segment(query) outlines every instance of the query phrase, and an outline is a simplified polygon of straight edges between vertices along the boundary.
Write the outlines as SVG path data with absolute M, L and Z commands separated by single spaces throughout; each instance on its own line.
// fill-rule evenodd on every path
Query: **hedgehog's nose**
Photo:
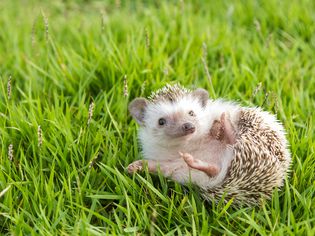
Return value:
M 195 126 L 191 123 L 184 123 L 182 126 L 183 131 L 187 134 L 192 133 L 195 131 Z

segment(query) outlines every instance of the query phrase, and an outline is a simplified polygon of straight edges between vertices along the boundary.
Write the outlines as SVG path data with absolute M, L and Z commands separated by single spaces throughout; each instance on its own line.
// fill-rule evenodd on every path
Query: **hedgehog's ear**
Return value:
M 201 103 L 202 106 L 205 107 L 209 98 L 209 94 L 208 93 L 205 89 L 199 88 L 198 88 L 192 92 L 192 96 L 198 98 Z
M 134 119 L 136 120 L 138 124 L 143 125 L 144 118 L 144 114 L 148 101 L 144 98 L 136 98 L 130 103 L 128 107 L 129 111 Z

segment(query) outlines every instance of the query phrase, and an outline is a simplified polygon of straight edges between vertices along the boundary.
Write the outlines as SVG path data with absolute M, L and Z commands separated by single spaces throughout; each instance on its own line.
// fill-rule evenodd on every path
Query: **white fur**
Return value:
M 139 133 L 140 142 L 141 142 L 145 159 L 164 160 L 169 160 L 178 157 L 178 151 L 187 152 L 190 150 L 186 147 L 191 141 L 196 140 L 204 135 L 210 128 L 213 122 L 209 122 L 210 113 L 208 115 L 209 109 L 202 107 L 199 101 L 195 98 L 190 96 L 186 96 L 177 103 L 172 103 L 160 102 L 156 104 L 149 104 L 145 112 L 144 121 L 145 126 L 141 127 Z M 163 131 L 159 132 L 154 131 L 158 126 L 158 119 L 172 114 L 178 112 L 183 112 L 187 113 L 192 110 L 194 111 L 198 120 L 198 126 L 195 132 L 187 137 L 184 137 L 176 139 L 170 139 L 164 135 L 163 136 Z M 179 145 L 181 149 L 176 149 Z
M 223 112 L 229 114 L 231 121 L 236 121 L 240 107 L 235 104 L 221 100 L 208 100 L 207 105 L 203 108 L 198 98 L 188 95 L 175 103 L 165 102 L 153 103 L 149 103 L 145 111 L 144 118 L 144 126 L 140 127 L 139 138 L 142 145 L 143 153 L 145 159 L 159 161 L 161 162 L 171 160 L 176 161 L 178 167 L 178 161 L 185 166 L 174 172 L 172 178 L 179 182 L 186 183 L 190 177 L 192 182 L 204 188 L 211 187 L 222 183 L 226 175 L 228 168 L 233 157 L 233 152 L 231 149 L 221 150 L 222 158 L 207 152 L 217 152 L 217 150 L 209 150 L 210 144 L 204 142 L 205 137 L 207 136 L 215 119 L 219 120 Z M 158 128 L 158 119 L 179 112 L 187 113 L 192 110 L 196 115 L 197 123 L 195 132 L 187 136 L 173 139 L 164 135 L 163 130 Z M 178 151 L 183 152 L 192 153 L 196 152 L 200 154 L 199 158 L 210 162 L 216 162 L 220 165 L 221 169 L 220 173 L 212 179 L 203 172 L 195 170 L 189 171 L 189 169 L 180 156 Z

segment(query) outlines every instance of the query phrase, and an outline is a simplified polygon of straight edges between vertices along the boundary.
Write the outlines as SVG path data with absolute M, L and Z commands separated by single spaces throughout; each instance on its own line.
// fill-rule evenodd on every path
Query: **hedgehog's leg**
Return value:
M 160 173 L 164 176 L 182 184 L 186 184 L 191 181 L 195 184 L 199 186 L 207 187 L 209 180 L 209 176 L 206 172 L 193 168 L 189 167 L 183 158 L 178 158 L 180 159 L 163 161 L 143 160 L 135 161 L 128 166 L 128 173 L 134 173 L 138 171 L 143 171 L 147 165 L 149 172 L 155 174 Z
M 187 153 L 179 153 L 187 164 L 191 168 L 199 170 L 207 174 L 208 176 L 213 177 L 217 175 L 219 173 L 220 169 L 218 166 L 212 165 L 199 159 L 196 159 L 191 155 Z
M 222 125 L 223 133 L 224 140 L 228 143 L 226 144 L 231 144 L 231 145 L 235 144 L 236 140 L 236 137 L 234 128 L 228 114 L 227 114 L 224 112 L 223 112 L 220 118 L 220 121 Z
M 157 173 L 160 171 L 163 175 L 167 177 L 171 175 L 175 168 L 178 164 L 174 162 L 174 163 L 171 161 L 165 161 L 161 162 L 152 160 L 137 160 L 129 165 L 127 168 L 128 172 L 130 173 L 134 173 L 139 171 L 143 171 L 145 168 L 145 166 L 147 166 L 150 173 Z

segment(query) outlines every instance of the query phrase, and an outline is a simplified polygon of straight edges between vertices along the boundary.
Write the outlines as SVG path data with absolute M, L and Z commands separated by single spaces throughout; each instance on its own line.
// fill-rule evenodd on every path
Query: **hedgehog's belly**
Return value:
M 226 150 L 227 150 L 227 146 L 221 142 L 217 140 L 212 140 L 202 144 L 197 148 L 190 152 L 196 158 L 207 162 L 210 164 L 219 165 L 221 168 L 222 162 L 224 162 Z
M 204 143 L 205 144 L 200 145 L 198 149 L 191 151 L 191 154 L 195 157 L 193 158 L 199 159 L 208 163 L 215 166 L 219 167 L 220 171 L 218 175 L 208 179 L 200 181 L 200 187 L 205 188 L 210 188 L 220 186 L 223 182 L 227 174 L 230 165 L 234 157 L 234 153 L 232 149 L 227 147 L 224 143 L 216 140 L 212 140 Z

